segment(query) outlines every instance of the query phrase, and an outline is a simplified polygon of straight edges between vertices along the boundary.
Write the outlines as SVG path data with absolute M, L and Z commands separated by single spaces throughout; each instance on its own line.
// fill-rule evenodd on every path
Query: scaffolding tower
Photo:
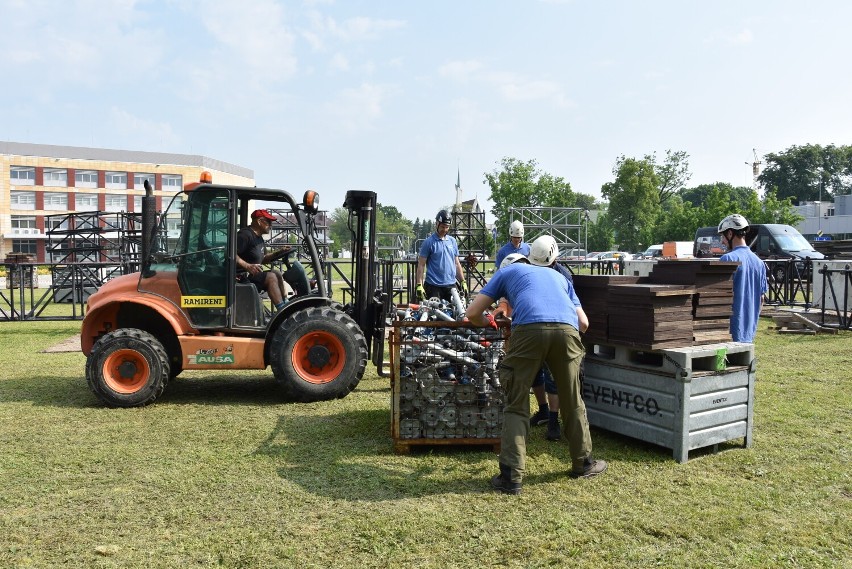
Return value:
M 459 256 L 463 259 L 462 264 L 466 266 L 466 277 L 468 290 L 477 290 L 485 285 L 487 278 L 479 266 L 479 262 L 487 258 L 487 238 L 489 233 L 485 223 L 485 213 L 454 210 L 452 232 L 457 242 L 459 250 Z
M 561 253 L 567 257 L 572 249 L 586 249 L 588 216 L 587 211 L 581 208 L 553 207 L 520 207 L 509 209 L 510 221 L 520 220 L 523 224 L 525 229 L 524 241 L 531 242 L 541 235 L 548 234 L 555 239 Z

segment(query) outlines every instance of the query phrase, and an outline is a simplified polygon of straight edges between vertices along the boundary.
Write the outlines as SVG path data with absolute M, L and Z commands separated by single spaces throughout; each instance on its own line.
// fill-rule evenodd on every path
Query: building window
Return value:
M 107 189 L 127 189 L 127 174 L 124 172 L 106 172 L 105 177 L 105 184 Z
M 144 189 L 144 183 L 146 179 L 149 182 L 152 188 L 156 189 L 155 184 L 155 174 L 149 173 L 135 173 L 134 176 L 134 188 L 140 190 Z
M 37 255 L 37 241 L 32 239 L 12 239 L 12 252 L 20 253 L 24 253 L 33 255 Z
M 60 169 L 44 168 L 44 186 L 63 187 L 67 187 L 67 169 Z
M 35 191 L 10 191 L 10 200 L 12 209 L 35 209 Z
M 98 179 L 97 178 L 97 171 L 91 170 L 77 170 L 75 173 L 75 183 L 76 187 L 93 188 L 97 188 Z
M 68 195 L 64 192 L 44 192 L 44 210 L 61 210 L 63 211 L 68 210 Z
M 134 210 L 134 212 L 138 213 L 141 212 L 142 208 L 142 196 L 133 196 Z
M 35 181 L 35 167 L 11 166 L 10 171 L 10 185 L 34 185 Z
M 180 191 L 182 188 L 182 175 L 163 174 L 161 178 L 162 188 L 165 191 Z
M 117 212 L 126 210 L 127 203 L 127 199 L 125 195 L 106 194 L 105 199 L 105 210 L 111 212 Z
M 36 226 L 36 220 L 35 216 L 23 216 L 11 215 L 11 223 L 12 233 L 16 235 L 34 235 L 39 233 L 39 232 Z
M 79 193 L 75 195 L 75 210 L 80 211 L 96 211 L 98 208 L 98 198 L 97 194 L 85 194 Z
M 60 231 L 64 230 L 68 228 L 68 216 L 59 216 L 55 215 L 53 216 L 46 216 L 45 219 L 46 227 L 46 231 Z

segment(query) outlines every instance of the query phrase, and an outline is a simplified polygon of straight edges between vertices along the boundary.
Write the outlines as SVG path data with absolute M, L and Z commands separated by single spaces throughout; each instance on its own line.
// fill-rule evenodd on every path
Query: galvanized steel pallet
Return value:
M 751 447 L 752 441 L 755 365 L 754 344 L 727 342 L 723 343 L 649 351 L 643 351 L 616 345 L 587 345 L 582 392 L 590 425 L 670 448 L 677 462 L 687 462 L 689 451 L 743 437 L 745 447 Z M 724 354 L 724 369 L 717 370 L 717 356 Z
M 408 453 L 414 446 L 488 446 L 499 452 L 503 415 L 504 395 L 500 388 L 496 365 L 502 352 L 503 332 L 477 328 L 460 321 L 437 321 L 405 320 L 394 322 L 390 340 L 391 404 L 391 433 L 396 453 Z

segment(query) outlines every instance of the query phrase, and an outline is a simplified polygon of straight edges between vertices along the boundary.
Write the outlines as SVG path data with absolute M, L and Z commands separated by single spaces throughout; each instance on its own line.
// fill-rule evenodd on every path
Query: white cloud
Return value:
M 333 70 L 342 71 L 350 71 L 350 64 L 348 59 L 344 54 L 338 53 L 331 58 L 330 62 L 330 66 Z
M 111 107 L 109 115 L 110 128 L 111 132 L 149 142 L 160 148 L 178 148 L 181 140 L 175 133 L 171 125 L 166 122 L 157 122 L 143 119 L 123 109 Z
M 137 76 L 153 77 L 157 72 L 162 53 L 163 34 L 161 29 L 149 26 L 149 18 L 131 1 L 102 3 L 92 0 L 83 0 L 76 2 L 58 3 L 33 1 L 5 3 L 3 7 L 4 32 L 0 37 L 0 52 L 6 54 L 0 64 L 0 70 L 6 77 L 11 73 L 19 79 L 24 76 L 14 70 L 19 67 L 37 65 L 40 88 L 79 86 L 97 88 L 107 80 L 112 87 L 137 80 L 133 75 L 116 73 L 118 69 L 132 69 Z
M 325 106 L 330 118 L 334 120 L 336 126 L 349 133 L 354 133 L 372 129 L 375 123 L 383 114 L 383 105 L 397 90 L 391 86 L 367 83 L 363 83 L 358 87 L 344 89 L 336 99 Z
M 439 67 L 438 71 L 440 75 L 454 80 L 465 81 L 472 78 L 472 76 L 483 67 L 479 61 L 475 60 L 465 60 L 463 61 L 453 61 L 445 64 Z
M 727 38 L 728 43 L 736 45 L 748 44 L 753 42 L 754 38 L 753 34 L 750 29 L 744 29 L 736 34 Z
M 406 22 L 401 20 L 389 20 L 364 17 L 356 17 L 341 21 L 328 17 L 317 11 L 313 11 L 308 14 L 308 19 L 310 23 L 310 29 L 302 33 L 314 49 L 320 50 L 324 49 L 329 40 L 337 40 L 347 42 L 353 42 L 377 39 L 382 33 L 397 30 L 406 26 Z
M 461 99 L 457 99 L 451 102 L 453 137 L 452 141 L 453 147 L 460 150 L 464 149 L 470 144 L 474 134 L 491 127 L 491 123 L 489 115 L 481 110 L 479 104 L 473 100 L 465 98 Z
M 294 36 L 288 28 L 283 8 L 273 0 L 257 0 L 247 3 L 235 3 L 230 0 L 220 0 L 215 2 L 203 2 L 203 22 L 210 34 L 210 38 L 227 47 L 229 51 L 222 54 L 225 59 L 236 59 L 238 67 L 247 67 L 254 78 L 261 74 L 264 81 L 288 79 L 297 71 L 297 58 L 293 52 Z

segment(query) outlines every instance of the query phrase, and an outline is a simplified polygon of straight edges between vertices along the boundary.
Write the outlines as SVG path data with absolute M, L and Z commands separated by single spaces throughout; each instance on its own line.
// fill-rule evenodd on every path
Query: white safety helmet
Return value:
M 558 256 L 558 246 L 555 239 L 549 235 L 542 235 L 533 241 L 530 247 L 529 262 L 534 265 L 541 266 L 551 266 Z
M 717 233 L 721 234 L 730 229 L 736 231 L 734 232 L 740 234 L 748 229 L 749 224 L 745 217 L 739 214 L 733 214 L 726 217 L 719 223 Z
M 517 220 L 511 222 L 509 229 L 509 233 L 510 237 L 517 237 L 524 238 L 524 226 L 522 222 Z
M 520 253 L 511 253 L 504 258 L 501 263 L 498 269 L 501 269 L 516 262 L 530 263 L 526 256 Z

